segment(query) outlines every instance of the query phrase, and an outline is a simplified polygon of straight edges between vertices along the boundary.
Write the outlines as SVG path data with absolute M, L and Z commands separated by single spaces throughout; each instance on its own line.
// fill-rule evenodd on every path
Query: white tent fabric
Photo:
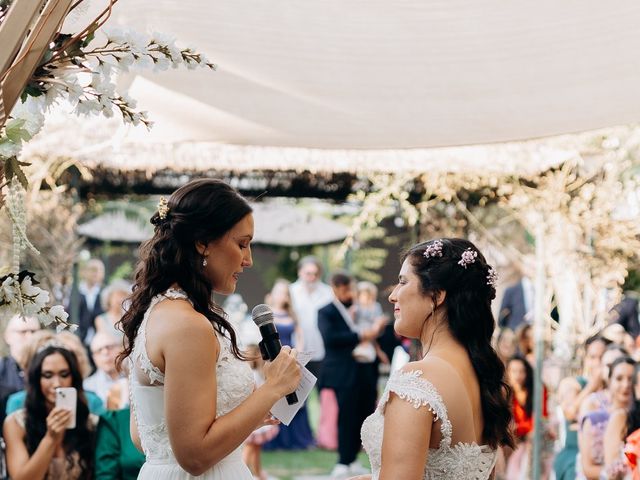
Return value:
M 130 82 L 131 94 L 152 116 L 157 128 L 146 138 L 174 142 L 195 141 L 225 144 L 330 149 L 397 149 L 465 145 L 522 140 L 636 122 L 640 114 L 640 64 L 634 56 L 640 49 L 640 3 L 633 0 L 504 1 L 420 0 L 349 2 L 333 0 L 310 2 L 239 0 L 155 0 L 123 0 L 117 3 L 110 23 L 174 34 L 183 44 L 194 45 L 220 66 L 218 71 L 175 71 L 159 74 L 144 73 Z

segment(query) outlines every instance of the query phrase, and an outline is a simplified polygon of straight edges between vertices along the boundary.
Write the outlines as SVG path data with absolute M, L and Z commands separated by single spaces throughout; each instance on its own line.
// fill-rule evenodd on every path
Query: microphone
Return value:
M 269 306 L 264 304 L 259 304 L 253 308 L 251 313 L 252 319 L 259 328 L 263 340 L 259 344 L 260 351 L 263 359 L 272 361 L 276 358 L 280 351 L 282 346 L 273 318 L 273 313 Z M 298 402 L 297 394 L 294 392 L 286 395 L 287 404 L 292 405 Z

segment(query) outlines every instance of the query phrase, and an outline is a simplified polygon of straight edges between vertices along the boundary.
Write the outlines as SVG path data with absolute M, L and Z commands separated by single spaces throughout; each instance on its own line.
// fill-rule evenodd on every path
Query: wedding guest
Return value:
M 105 275 L 105 268 L 103 262 L 98 259 L 94 258 L 87 261 L 81 271 L 81 281 L 78 288 L 80 296 L 79 311 L 79 319 L 71 319 L 78 324 L 77 334 L 87 347 L 95 333 L 95 318 L 103 312 L 102 306 L 100 300 L 100 295 L 103 288 L 103 284 Z
M 582 420 L 579 441 L 579 455 L 580 461 L 577 465 L 577 479 L 582 480 L 599 479 L 604 470 L 604 436 L 612 412 L 621 409 L 628 410 L 632 400 L 632 387 L 635 364 L 634 360 L 626 355 L 616 359 L 612 364 L 608 372 L 608 384 L 607 388 L 609 400 L 609 404 L 604 408 L 592 411 L 586 414 Z
M 312 352 L 312 357 L 305 367 L 319 379 L 321 366 L 325 354 L 324 344 L 318 325 L 318 310 L 332 301 L 333 297 L 331 288 L 321 281 L 322 273 L 322 267 L 319 261 L 313 256 L 305 256 L 298 263 L 298 279 L 290 287 L 292 306 L 301 328 L 305 343 L 305 351 Z M 318 388 L 322 388 L 321 382 L 317 384 Z
M 580 407 L 578 418 L 584 418 L 588 413 L 599 410 L 609 410 L 611 402 L 611 398 L 610 393 L 607 387 L 609 382 L 611 365 L 619 358 L 629 356 L 624 348 L 616 344 L 609 344 L 602 356 L 601 368 L 602 382 L 602 388 L 589 394 L 583 401 Z
M 280 335 L 282 345 L 294 347 L 299 351 L 304 351 L 304 335 L 299 325 L 291 304 L 291 299 L 289 290 L 290 282 L 280 279 L 275 282 L 266 302 L 272 309 L 274 317 L 274 323 Z M 280 449 L 293 450 L 307 449 L 315 443 L 309 423 L 306 403 L 298 411 L 289 425 L 280 425 L 277 435 L 264 444 L 264 450 Z
M 122 347 L 122 343 L 115 337 L 109 333 L 97 332 L 91 342 L 90 346 L 94 362 L 96 366 L 96 370 L 92 375 L 85 379 L 83 385 L 85 389 L 96 393 L 108 410 L 117 410 L 122 408 L 128 404 L 128 392 L 123 391 L 123 384 L 124 378 L 116 368 L 116 358 Z
M 4 339 L 9 348 L 9 355 L 0 359 L 0 422 L 4 422 L 7 399 L 11 394 L 24 389 L 25 385 L 24 370 L 20 360 L 33 334 L 40 330 L 40 324 L 36 317 L 23 317 L 16 315 L 9 319 L 4 334 Z
M 130 409 L 127 405 L 125 408 L 117 410 L 109 410 L 103 413 L 100 417 L 97 429 L 97 434 L 95 460 L 95 480 L 136 480 L 146 457 L 136 448 L 131 439 L 130 432 Z
M 90 364 L 84 347 L 79 338 L 73 333 L 66 331 L 61 332 L 57 334 L 50 330 L 41 330 L 33 334 L 29 343 L 25 348 L 20 361 L 24 371 L 28 371 L 30 364 L 36 353 L 49 343 L 59 343 L 72 352 L 75 356 L 80 374 L 85 379 L 90 373 Z M 7 400 L 6 411 L 7 415 L 24 407 L 26 396 L 26 390 L 23 389 L 10 395 Z M 91 413 L 97 415 L 101 414 L 104 410 L 104 405 L 101 399 L 92 391 L 84 391 L 89 407 Z
M 525 478 L 530 475 L 530 466 L 529 459 L 532 448 L 532 440 L 531 435 L 533 431 L 534 423 L 533 409 L 534 387 L 533 370 L 530 364 L 524 357 L 517 355 L 509 360 L 506 367 L 508 383 L 513 391 L 512 402 L 512 412 L 515 425 L 516 448 L 507 461 L 507 478 Z M 546 389 L 543 393 L 543 417 L 547 417 Z
M 28 480 L 48 478 L 66 480 L 93 479 L 96 417 L 90 415 L 82 385 L 82 379 L 75 355 L 60 345 L 48 345 L 34 357 L 29 367 L 25 408 L 17 411 L 8 416 L 4 424 L 4 435 L 6 442 L 6 457 L 10 477 L 14 480 Z M 71 419 L 72 412 L 55 406 L 57 387 L 73 387 L 77 390 L 76 428 L 67 429 L 67 425 Z
M 517 347 L 516 338 L 514 332 L 508 327 L 500 328 L 496 341 L 496 352 L 506 367 L 507 361 L 517 353 Z
M 354 349 L 363 341 L 369 342 L 375 340 L 381 332 L 385 324 L 380 321 L 359 333 L 348 310 L 352 305 L 354 296 L 353 279 L 348 273 L 338 272 L 331 276 L 331 285 L 334 296 L 333 301 L 318 311 L 318 325 L 323 338 L 326 351 L 325 361 L 322 370 L 322 382 L 324 386 L 334 389 L 338 404 L 338 461 L 332 472 L 333 478 L 342 478 L 347 475 L 362 473 L 362 467 L 355 461 L 361 445 L 360 438 L 360 430 L 365 418 L 374 411 L 376 396 L 376 364 L 359 362 L 353 355 Z
M 388 318 L 384 313 L 380 304 L 377 300 L 378 290 L 376 286 L 371 282 L 365 281 L 359 281 L 356 288 L 357 300 L 352 307 L 354 323 L 359 331 L 363 331 L 374 326 L 377 322 L 387 324 Z M 372 362 L 376 360 L 386 364 L 390 363 L 389 359 L 376 340 L 371 342 L 364 342 L 359 345 L 354 352 L 354 355 Z
M 636 363 L 634 368 L 632 389 L 633 393 L 633 399 L 628 408 L 618 408 L 612 410 L 604 435 L 604 476 L 609 479 L 618 480 L 630 477 L 632 473 L 625 460 L 625 441 L 637 431 L 640 429 L 640 364 Z M 633 450 L 637 451 L 638 444 L 636 439 Z
M 115 410 L 108 410 L 101 415 L 98 425 L 97 432 L 95 462 L 95 480 L 136 480 L 145 459 L 144 455 L 134 446 L 130 433 L 130 410 L 128 404 L 124 408 Z M 129 375 L 129 362 L 125 361 L 122 365 L 124 374 Z
M 518 282 L 506 288 L 501 304 L 499 319 L 498 323 L 500 327 L 507 327 L 514 331 L 524 324 L 531 324 L 532 320 L 531 316 L 533 311 L 534 293 L 533 281 L 524 274 Z
M 603 382 L 601 361 L 607 345 L 606 340 L 599 336 L 589 337 L 585 343 L 582 375 L 564 378 L 558 386 L 557 397 L 560 402 L 562 417 L 560 418 L 564 441 L 562 448 L 555 456 L 553 467 L 557 480 L 574 480 L 576 475 L 576 462 L 578 451 L 578 431 L 579 427 L 578 416 L 580 405 L 589 395 L 602 389 L 604 384 Z
M 131 293 L 131 287 L 129 283 L 123 280 L 116 280 L 103 289 L 100 295 L 101 308 L 105 311 L 95 318 L 95 327 L 96 333 L 107 333 L 122 341 L 123 333 L 117 325 L 121 318 L 124 311 L 123 305 Z

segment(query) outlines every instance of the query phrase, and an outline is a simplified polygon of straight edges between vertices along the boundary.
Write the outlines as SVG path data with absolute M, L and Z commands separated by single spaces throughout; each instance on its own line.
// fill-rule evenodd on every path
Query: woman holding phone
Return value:
M 16 411 L 7 417 L 4 424 L 4 437 L 6 444 L 6 455 L 9 474 L 13 480 L 39 480 L 43 479 L 72 480 L 89 479 L 93 477 L 96 417 L 90 414 L 82 386 L 82 378 L 75 355 L 57 343 L 44 346 L 35 356 L 30 364 L 27 379 L 25 408 Z M 75 411 L 55 405 L 57 398 L 63 399 L 57 389 L 64 389 L 66 399 L 77 393 L 77 399 Z M 75 417 L 75 428 L 70 428 Z M 69 391 L 69 387 L 75 388 L 75 392 Z

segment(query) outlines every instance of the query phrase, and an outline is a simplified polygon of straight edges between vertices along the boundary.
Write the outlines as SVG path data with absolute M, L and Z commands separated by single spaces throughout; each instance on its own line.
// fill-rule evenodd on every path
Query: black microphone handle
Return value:
M 259 327 L 263 340 L 262 340 L 260 349 L 264 357 L 266 353 L 266 356 L 265 360 L 273 361 L 279 353 L 282 347 L 278 332 L 273 323 L 268 323 Z M 292 405 L 298 402 L 297 394 L 293 392 L 285 396 L 288 405 Z

